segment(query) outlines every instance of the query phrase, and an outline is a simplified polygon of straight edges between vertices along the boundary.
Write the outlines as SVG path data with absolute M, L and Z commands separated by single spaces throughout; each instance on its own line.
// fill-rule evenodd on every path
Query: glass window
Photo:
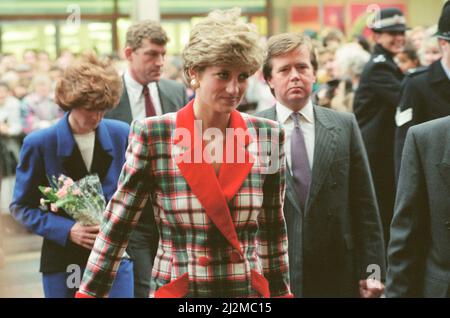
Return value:
M 41 22 L 37 21 L 29 22 L 19 21 L 21 22 L 12 22 L 2 25 L 2 35 L 1 33 L 2 49 L 3 52 L 11 52 L 15 53 L 17 57 L 21 57 L 23 52 L 28 49 L 38 49 L 47 51 L 52 57 L 56 57 L 55 36 L 55 25 L 49 22 Z
M 67 24 L 62 24 L 60 31 L 60 45 L 62 50 L 67 49 L 72 52 L 79 53 L 92 49 L 99 54 L 110 54 L 112 51 L 112 43 L 111 24 L 108 22 L 89 22 L 85 23 L 81 23 L 79 26 Z

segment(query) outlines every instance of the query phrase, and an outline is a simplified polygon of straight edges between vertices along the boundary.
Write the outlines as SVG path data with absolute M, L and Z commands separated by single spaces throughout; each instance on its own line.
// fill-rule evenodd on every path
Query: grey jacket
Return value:
M 388 270 L 386 292 L 387 297 L 450 297 L 450 116 L 411 127 L 408 131 L 403 151 L 394 215 L 391 227 L 391 238 L 388 249 Z
M 295 192 L 293 179 L 288 171 L 286 178 L 286 197 L 284 211 L 288 230 L 291 289 L 296 297 L 358 297 L 358 281 L 365 278 L 373 272 L 366 272 L 371 264 L 376 264 L 380 278 L 384 280 L 385 268 L 385 256 L 382 229 L 366 153 L 355 117 L 348 113 L 341 113 L 314 105 L 315 125 L 315 148 L 310 191 L 304 211 L 300 209 Z M 258 114 L 273 120 L 277 120 L 276 107 Z

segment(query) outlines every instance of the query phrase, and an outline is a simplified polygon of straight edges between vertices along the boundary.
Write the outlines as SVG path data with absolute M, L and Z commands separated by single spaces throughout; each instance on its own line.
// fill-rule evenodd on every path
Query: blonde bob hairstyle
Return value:
M 114 108 L 118 104 L 123 88 L 121 79 L 114 67 L 103 63 L 98 60 L 94 54 L 89 54 L 76 61 L 65 70 L 62 77 L 57 84 L 55 94 L 55 102 L 65 111 L 69 111 L 78 107 L 82 107 L 87 110 L 100 111 Z
M 241 9 L 236 8 L 228 10 L 217 10 L 213 11 L 203 20 L 194 26 L 190 34 L 190 38 L 182 53 L 182 57 L 184 61 L 184 73 L 188 83 L 192 80 L 189 71 L 191 70 L 201 73 L 207 66 L 236 66 L 241 67 L 248 71 L 250 76 L 259 69 L 264 59 L 264 50 L 260 44 L 260 39 L 255 26 L 249 23 L 243 22 L 240 18 Z

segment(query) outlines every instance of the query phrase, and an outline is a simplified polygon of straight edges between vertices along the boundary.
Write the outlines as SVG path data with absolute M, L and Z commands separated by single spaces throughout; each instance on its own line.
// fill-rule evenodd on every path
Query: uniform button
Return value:
M 210 259 L 207 257 L 199 257 L 198 262 L 201 266 L 208 266 L 210 263 Z
M 230 253 L 230 261 L 233 263 L 238 263 L 242 262 L 242 257 L 240 253 L 237 251 L 235 250 Z

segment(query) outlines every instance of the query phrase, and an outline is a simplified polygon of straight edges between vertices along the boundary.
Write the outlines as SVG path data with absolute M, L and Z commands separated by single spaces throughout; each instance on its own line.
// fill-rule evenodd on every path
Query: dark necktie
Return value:
M 146 117 L 149 117 L 156 116 L 156 112 L 150 95 L 149 89 L 147 85 L 143 86 L 143 92 L 145 100 L 145 103 Z
M 305 205 L 309 190 L 311 179 L 311 172 L 308 159 L 304 137 L 303 133 L 300 127 L 300 122 L 299 120 L 300 114 L 295 112 L 290 115 L 294 122 L 294 128 L 292 132 L 291 141 L 291 157 L 292 173 L 295 183 L 297 187 L 297 192 L 300 204 L 303 210 Z

